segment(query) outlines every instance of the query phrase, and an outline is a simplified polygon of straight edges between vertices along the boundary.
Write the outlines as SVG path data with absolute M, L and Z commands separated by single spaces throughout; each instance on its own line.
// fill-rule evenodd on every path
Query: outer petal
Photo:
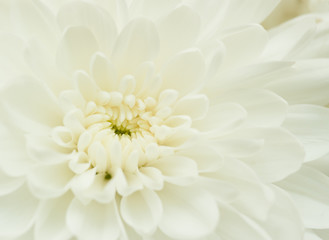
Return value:
M 294 105 L 289 108 L 289 113 L 283 125 L 286 128 L 290 131 L 303 143 L 306 153 L 305 161 L 310 161 L 315 160 L 326 155 L 329 151 L 329 112 L 328 108 L 318 106 L 308 105 Z
M 136 192 L 131 195 L 122 198 L 120 207 L 122 216 L 125 221 L 133 228 L 138 232 L 146 234 L 152 233 L 157 227 L 161 218 L 162 214 L 162 205 L 161 201 L 156 193 L 149 190 L 146 189 Z
M 0 196 L 9 194 L 16 190 L 21 186 L 23 185 L 24 181 L 24 179 L 22 178 L 15 178 L 7 176 L 1 169 L 0 171 Z
M 246 239 L 246 238 L 254 240 L 272 240 L 268 233 L 256 222 L 242 213 L 229 206 L 224 206 L 220 208 L 221 218 L 216 231 L 223 239 L 237 240 Z
M 272 188 L 275 192 L 276 196 L 274 203 L 269 213 L 267 220 L 264 222 L 259 222 L 272 238 L 273 239 L 287 240 L 298 239 L 303 239 L 304 228 L 297 210 L 294 204 L 285 192 L 277 188 Z
M 268 35 L 266 31 L 262 27 L 258 25 L 251 25 L 249 26 L 244 26 L 233 30 L 232 33 L 227 34 L 222 40 L 226 48 L 226 53 L 222 67 L 230 69 L 234 67 L 235 68 L 241 65 L 249 64 L 255 62 L 259 56 L 260 56 L 266 45 L 268 40 Z M 242 38 L 245 44 L 241 44 L 241 40 Z
M 259 138 L 264 140 L 264 145 L 262 149 L 258 152 L 253 155 L 246 158 L 244 160 L 248 165 L 252 167 L 263 180 L 267 182 L 273 182 L 281 180 L 290 174 L 298 170 L 303 162 L 304 156 L 304 150 L 299 142 L 295 138 L 295 137 L 288 132 L 282 129 L 278 128 L 279 129 L 251 129 L 246 131 L 247 135 L 249 135 L 249 138 Z
M 30 172 L 29 177 L 29 183 L 31 187 L 31 191 L 36 195 L 42 197 L 57 197 L 63 194 L 68 190 L 70 182 L 74 175 L 74 173 L 69 169 L 67 161 L 60 163 L 43 165 L 39 165 Z
M 104 240 L 116 240 L 120 234 L 119 219 L 116 207 L 114 202 L 105 205 L 94 202 L 91 202 L 87 205 L 83 205 L 78 199 L 73 200 L 68 209 L 66 219 L 68 227 L 72 233 L 78 237 L 78 239 L 85 240 L 95 239 Z
M 200 82 L 205 72 L 205 62 L 203 56 L 199 50 L 191 49 L 192 50 L 185 51 L 178 54 L 171 59 L 165 67 L 162 72 L 163 82 L 162 89 L 173 89 L 178 90 L 181 95 L 183 95 L 191 91 L 196 89 L 200 84 Z
M 23 116 L 20 117 L 25 117 L 38 123 L 39 124 L 43 124 L 50 127 L 60 125 L 62 119 L 63 113 L 62 113 L 57 100 L 55 97 L 44 84 L 40 82 L 35 79 L 28 77 L 22 77 L 17 79 L 16 79 L 10 83 L 1 90 L 1 100 L 9 107 L 11 111 L 14 111 Z M 21 121 L 21 124 L 23 124 L 23 120 L 18 119 L 14 121 Z M 27 88 L 30 91 L 26 91 Z
M 198 36 L 200 28 L 200 23 L 201 23 L 199 15 L 190 8 L 186 6 L 181 6 L 172 11 L 170 14 L 159 21 L 158 27 L 160 38 L 161 49 L 160 58 L 162 60 L 166 60 L 170 56 L 184 49 L 190 48 L 195 42 Z
M 249 90 L 243 89 L 245 90 L 228 91 L 228 93 L 218 97 L 216 101 L 221 102 L 225 102 L 227 101 L 237 103 L 245 109 L 247 113 L 247 117 L 245 123 L 252 126 L 269 127 L 280 126 L 285 119 L 288 106 L 285 100 L 279 96 L 269 91 L 261 89 L 255 89 Z
M 99 47 L 97 41 L 91 31 L 85 27 L 78 26 L 76 27 L 70 27 L 66 29 L 62 38 L 57 54 L 57 64 L 61 70 L 70 76 L 76 70 L 89 70 L 89 63 L 93 54 L 98 51 Z
M 38 217 L 36 218 L 35 233 L 35 240 L 42 240 L 46 239 L 53 240 L 67 240 L 72 236 L 68 229 L 65 223 L 66 212 L 69 204 L 72 199 L 72 194 L 67 194 L 62 197 L 54 199 L 46 200 L 41 204 L 40 209 L 38 213 Z
M 159 194 L 162 201 L 164 210 L 162 219 L 159 226 L 164 233 L 170 237 L 175 238 L 182 238 L 182 239 L 202 237 L 212 232 L 217 224 L 217 222 L 219 215 L 217 205 L 213 198 L 205 192 L 200 189 L 191 188 L 185 187 L 181 188 L 167 185 Z
M 123 74 L 127 74 L 131 73 L 142 63 L 146 61 L 153 60 L 157 56 L 159 49 L 159 37 L 156 29 L 154 25 L 151 21 L 142 18 L 138 18 L 131 21 L 122 31 L 116 41 L 112 54 L 112 58 L 114 63 L 118 68 L 119 75 L 122 77 Z
M 34 198 L 26 187 L 27 186 L 23 186 L 11 194 L 9 194 L 0 198 L 0 213 L 1 211 L 0 220 L 0 236 L 18 236 L 22 234 L 28 230 L 33 224 L 38 206 L 39 201 L 35 197 Z
M 95 5 L 80 1 L 74 1 L 60 8 L 57 17 L 58 22 L 60 26 L 64 29 L 70 26 L 84 26 L 88 28 L 93 34 L 97 40 L 100 45 L 101 49 L 105 52 L 109 54 L 112 50 L 113 45 L 117 35 L 117 31 L 115 23 L 112 18 L 108 13 L 108 12 L 96 7 Z
M 311 228 L 329 228 L 329 194 L 328 190 L 329 186 L 329 177 L 318 171 L 314 169 L 304 166 L 301 170 L 279 183 L 279 186 L 288 191 L 291 195 L 294 200 L 297 207 L 303 219 L 305 226 Z
M 281 96 L 289 102 L 289 104 L 299 104 L 304 103 L 308 104 L 327 105 L 329 102 L 328 96 L 329 88 L 329 83 L 328 79 L 329 69 L 329 59 L 312 59 L 297 62 L 294 67 L 291 71 L 287 71 L 277 75 L 277 80 L 273 81 L 266 85 L 266 87 Z

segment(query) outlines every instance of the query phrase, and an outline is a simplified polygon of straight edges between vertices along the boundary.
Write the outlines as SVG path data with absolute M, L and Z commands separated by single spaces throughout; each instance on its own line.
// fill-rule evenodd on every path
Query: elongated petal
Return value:
M 67 225 L 72 233 L 76 235 L 79 239 L 84 240 L 96 239 L 103 240 L 115 240 L 118 238 L 120 229 L 119 224 L 118 216 L 115 204 L 113 202 L 105 205 L 94 202 L 92 202 L 87 205 L 83 205 L 82 203 L 75 199 L 71 203 L 68 209 L 66 219 Z
M 62 71 L 70 76 L 76 70 L 82 70 L 89 71 L 89 63 L 93 54 L 98 51 L 99 47 L 97 41 L 91 31 L 85 27 L 81 26 L 76 26 L 67 28 L 62 38 L 57 54 L 57 64 Z
M 183 188 L 170 186 L 166 186 L 165 190 L 161 191 L 159 195 L 162 201 L 164 210 L 162 219 L 159 226 L 161 230 L 167 235 L 173 238 L 196 238 L 204 236 L 212 232 L 217 224 L 218 217 L 219 217 L 217 205 L 212 197 L 200 189 L 194 189 L 186 187 Z
M 329 194 L 327 190 L 329 186 L 329 177 L 318 171 L 309 167 L 304 166 L 301 170 L 279 183 L 279 186 L 288 191 L 291 195 L 294 200 L 297 207 L 301 215 L 306 226 L 310 228 L 329 228 L 329 208 L 328 204 Z
M 22 234 L 28 230 L 32 225 L 35 219 L 36 213 L 38 206 L 39 202 L 29 191 L 26 186 L 22 186 L 22 187 L 10 194 L 0 198 L 0 208 L 1 212 L 0 219 L 0 236 L 18 236 Z M 21 200 L 24 199 L 24 201 Z
M 134 193 L 133 194 L 123 198 L 121 202 L 121 213 L 125 221 L 133 228 L 138 232 L 143 233 L 149 233 L 153 232 L 156 228 L 161 218 L 162 214 L 162 205 L 160 200 L 156 193 L 149 190 L 145 189 Z
M 103 11 L 101 8 L 97 8 L 95 5 L 84 2 L 78 1 L 74 1 L 60 8 L 57 16 L 57 20 L 60 26 L 64 29 L 71 26 L 84 26 L 88 28 L 93 34 L 97 40 L 100 45 L 100 47 L 104 52 L 109 53 L 111 52 L 117 35 L 116 25 L 112 18 L 107 11 Z
M 310 161 L 315 160 L 326 155 L 329 151 L 329 110 L 324 107 L 308 105 L 298 105 L 289 107 L 289 112 L 283 126 L 293 133 L 303 143 L 306 153 L 305 161 Z
M 166 67 L 163 70 L 162 74 L 163 82 L 162 89 L 174 89 L 179 91 L 180 95 L 183 95 L 194 89 L 200 85 L 200 82 L 205 72 L 205 63 L 202 55 L 200 51 L 192 49 L 192 50 L 185 51 L 180 53 L 170 60 Z
M 57 100 L 53 94 L 49 90 L 45 85 L 37 80 L 30 77 L 23 77 L 16 79 L 6 86 L 1 92 L 1 98 L 11 110 L 16 111 L 21 115 L 29 119 L 48 126 L 55 126 L 60 124 L 62 116 L 63 116 Z M 30 91 L 26 91 L 27 88 Z
M 68 189 L 70 181 L 74 176 L 73 172 L 69 169 L 68 165 L 65 161 L 64 163 L 54 164 L 40 165 L 34 169 L 29 176 L 29 182 L 31 186 L 33 193 L 38 196 L 43 197 L 57 197 L 65 193 Z
M 122 31 L 116 41 L 112 55 L 113 62 L 118 68 L 120 75 L 132 73 L 136 68 L 138 66 L 145 61 L 153 60 L 157 56 L 159 49 L 159 39 L 157 31 L 154 25 L 151 21 L 142 18 L 140 19 L 136 19 L 130 22 Z
M 35 240 L 42 240 L 47 239 L 51 240 L 64 239 L 68 239 L 71 235 L 65 223 L 66 213 L 67 209 L 69 205 L 72 200 L 72 196 L 70 193 L 59 198 L 54 199 L 45 201 L 40 205 L 40 209 L 38 213 L 38 217 L 36 218 L 35 231 Z

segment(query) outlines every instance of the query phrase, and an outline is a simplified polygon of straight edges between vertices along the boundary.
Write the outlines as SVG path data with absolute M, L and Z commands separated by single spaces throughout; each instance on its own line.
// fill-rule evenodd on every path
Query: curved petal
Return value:
M 242 213 L 236 210 L 228 205 L 224 205 L 220 207 L 221 218 L 217 229 L 218 235 L 224 238 L 222 239 L 238 240 L 246 238 L 246 237 L 253 240 L 272 240 L 269 234 L 256 222 Z
M 304 223 L 306 227 L 311 228 L 315 228 L 319 229 L 324 228 L 329 228 L 329 203 L 328 205 L 329 194 L 328 190 L 329 186 L 329 177 L 320 172 L 315 169 L 305 166 L 301 170 L 294 174 L 290 176 L 278 184 L 282 188 L 290 193 L 302 217 Z
M 119 221 L 119 217 L 117 211 L 116 206 L 114 202 L 106 204 L 100 204 L 96 202 L 91 202 L 85 206 L 75 198 L 71 203 L 67 211 L 66 222 L 68 227 L 72 233 L 82 240 L 98 239 L 99 240 L 116 240 L 119 236 L 120 232 Z
M 39 205 L 39 201 L 30 193 L 26 186 L 23 186 L 11 194 L 0 197 L 0 212 L 1 210 L 0 219 L 0 236 L 18 236 L 22 234 L 28 230 L 32 225 L 35 219 L 37 210 Z
M 57 197 L 63 194 L 68 190 L 70 181 L 74 177 L 74 173 L 70 170 L 67 162 L 63 162 L 61 163 L 50 164 L 44 165 L 40 165 L 34 168 L 28 176 L 29 184 L 34 195 L 41 197 Z
M 302 223 L 298 212 L 293 202 L 285 192 L 281 190 L 276 187 L 272 187 L 275 193 L 275 200 L 273 205 L 269 212 L 269 214 L 265 222 L 258 222 L 269 234 L 273 239 L 287 240 L 298 239 L 303 239 L 304 227 Z M 280 229 L 280 231 L 277 230 Z
M 247 117 L 245 123 L 251 126 L 270 127 L 281 126 L 286 116 L 288 105 L 284 99 L 272 92 L 265 90 L 261 89 L 257 89 L 249 90 L 244 89 L 239 91 L 230 91 L 226 94 L 224 94 L 216 99 L 217 102 L 227 102 L 225 101 L 236 103 L 243 107 L 247 113 Z
M 207 193 L 200 189 L 184 187 L 175 187 L 170 185 L 166 185 L 165 189 L 158 193 L 162 201 L 163 207 L 163 216 L 159 226 L 164 233 L 170 237 L 175 238 L 181 238 L 183 239 L 203 237 L 212 232 L 217 224 L 219 214 L 217 205 L 214 199 Z
M 325 105 L 329 104 L 328 94 L 329 88 L 329 82 L 327 77 L 329 73 L 329 60 L 326 58 L 322 59 L 315 59 L 301 60 L 296 63 L 291 71 L 287 71 L 277 74 L 276 80 L 269 82 L 265 87 L 271 90 L 281 96 L 289 102 L 289 104 L 308 104 Z
M 201 80 L 205 73 L 205 61 L 200 51 L 195 49 L 192 49 L 185 51 L 178 54 L 173 57 L 164 68 L 162 71 L 162 76 L 163 80 L 162 89 L 173 89 L 178 90 L 181 96 L 199 87 Z
M 281 128 L 265 128 L 261 129 L 253 128 L 245 131 L 246 132 L 239 136 L 249 136 L 249 138 L 262 139 L 264 142 L 264 146 L 255 154 L 243 159 L 251 168 L 255 170 L 261 179 L 266 182 L 273 182 L 281 180 L 298 170 L 302 165 L 305 154 L 304 149 L 296 138 L 292 134 Z
M 284 122 L 283 126 L 293 133 L 302 143 L 304 146 L 306 154 L 305 161 L 310 161 L 315 160 L 326 155 L 329 151 L 329 112 L 328 108 L 318 106 L 310 105 L 295 105 L 289 107 L 289 112 Z
M 106 91 L 110 91 L 108 92 L 115 90 L 117 85 L 117 81 L 116 70 L 113 65 L 105 55 L 101 53 L 96 53 L 93 57 L 91 63 L 91 72 L 94 80 L 101 90 Z
M 159 58 L 164 61 L 170 56 L 184 49 L 190 48 L 195 42 L 199 34 L 201 22 L 199 15 L 195 12 L 189 7 L 183 5 L 175 9 L 168 15 L 164 17 L 159 21 L 158 25 L 158 29 L 160 37 L 161 52 Z
M 23 178 L 17 178 L 11 177 L 6 174 L 0 169 L 0 196 L 9 194 L 21 187 L 25 181 L 25 179 Z
M 42 240 L 46 239 L 53 240 L 63 239 L 68 240 L 72 234 L 71 234 L 68 229 L 65 222 L 66 212 L 69 205 L 73 198 L 71 194 L 67 194 L 59 198 L 47 200 L 43 202 L 40 206 L 40 210 L 38 211 L 38 215 L 36 219 L 35 228 L 35 240 Z
M 193 178 L 197 176 L 198 175 L 197 166 L 196 162 L 193 160 L 189 158 L 182 156 L 167 156 L 169 157 L 164 157 L 156 160 L 148 165 L 153 167 L 156 168 L 161 171 L 165 178 L 165 180 L 178 184 L 189 184 Z
M 94 5 L 86 2 L 79 1 L 75 1 L 67 4 L 61 7 L 57 15 L 57 20 L 60 26 L 64 29 L 71 26 L 85 26 L 92 32 L 100 46 L 103 51 L 109 54 L 111 51 L 115 40 L 117 36 L 117 32 L 116 25 L 109 13 L 100 8 L 98 8 Z
M 147 189 L 143 189 L 132 194 L 128 196 L 122 198 L 120 208 L 121 213 L 123 218 L 134 230 L 143 234 L 148 234 L 153 232 L 156 228 L 161 218 L 162 214 L 162 205 L 161 201 L 156 193 Z
M 192 120 L 196 120 L 201 119 L 207 114 L 209 106 L 209 101 L 206 95 L 194 95 L 192 96 L 188 96 L 181 99 L 177 101 L 175 105 L 173 110 L 173 114 L 180 115 L 186 115 L 191 116 Z
M 269 36 L 265 29 L 258 25 L 250 25 L 241 27 L 223 37 L 222 41 L 226 48 L 226 53 L 223 61 L 222 68 L 235 68 L 239 66 L 249 64 L 255 62 L 260 55 L 263 51 L 267 43 Z M 245 44 L 241 44 L 241 40 L 242 38 Z
M 5 86 L 1 91 L 1 99 L 11 111 L 15 111 L 20 115 L 38 123 L 39 124 L 43 124 L 50 127 L 60 125 L 62 120 L 63 114 L 59 106 L 58 100 L 55 97 L 45 85 L 37 80 L 30 77 L 23 77 L 15 79 Z M 15 121 L 23 121 L 18 119 Z M 26 91 L 27 88 L 30 91 Z
M 151 21 L 142 18 L 138 18 L 131 21 L 121 32 L 119 36 L 116 41 L 112 54 L 112 58 L 114 63 L 118 68 L 118 72 L 121 77 L 125 74 L 133 73 L 136 68 L 142 63 L 146 61 L 153 60 L 157 56 L 159 49 L 159 37 L 156 29 L 154 25 Z
M 66 29 L 59 45 L 59 48 L 57 52 L 57 64 L 59 68 L 65 73 L 71 76 L 74 71 L 79 70 L 89 71 L 89 64 L 91 60 L 92 55 L 99 50 L 99 47 L 96 39 L 92 32 L 88 28 L 81 26 L 76 26 L 74 27 L 70 27 Z

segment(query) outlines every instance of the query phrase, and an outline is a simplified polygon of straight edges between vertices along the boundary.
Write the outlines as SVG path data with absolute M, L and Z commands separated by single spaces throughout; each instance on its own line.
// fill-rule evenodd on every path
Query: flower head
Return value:
M 276 7 L 277 1 L 216 1 L 212 0 L 134 1 L 64 1 L 54 7 L 50 1 L 14 0 L 11 5 L 12 33 L 1 36 L 8 69 L 0 71 L 4 79 L 1 91 L 1 148 L 0 173 L 4 184 L 0 185 L 0 206 L 7 210 L 0 220 L 0 235 L 8 238 L 59 239 L 156 239 L 225 239 L 282 240 L 301 239 L 304 233 L 304 221 L 288 194 L 288 183 L 298 175 L 305 159 L 318 158 L 306 149 L 309 145 L 291 122 L 297 112 L 307 119 L 306 108 L 315 115 L 328 113 L 325 107 L 305 106 L 300 103 L 324 105 L 329 103 L 327 96 L 329 81 L 321 81 L 328 73 L 328 60 L 298 61 L 313 44 L 308 42 L 299 52 L 295 42 L 283 47 L 280 38 L 287 38 L 286 32 L 279 31 L 269 34 L 259 23 Z M 310 83 L 302 78 L 313 72 L 313 64 L 319 73 L 314 82 Z M 319 94 L 315 97 L 303 92 L 308 85 Z M 307 85 L 297 87 L 295 78 Z M 310 123 L 297 119 L 303 126 Z M 324 156 L 328 151 L 321 147 L 321 152 Z M 311 131 L 314 140 L 319 136 Z M 322 91 L 316 91 L 321 84 Z

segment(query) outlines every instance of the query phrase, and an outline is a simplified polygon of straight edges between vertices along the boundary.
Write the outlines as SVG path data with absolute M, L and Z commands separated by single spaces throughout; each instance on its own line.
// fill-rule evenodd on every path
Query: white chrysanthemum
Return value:
M 4 22 L 11 23 L 10 28 L 0 25 L 7 33 L 0 35 L 1 92 L 0 199 L 0 239 L 101 240 L 162 240 L 166 239 L 187 240 L 298 240 L 303 238 L 304 228 L 308 228 L 305 237 L 325 236 L 329 221 L 327 196 L 321 191 L 329 185 L 327 172 L 318 172 L 322 165 L 326 167 L 329 145 L 329 111 L 326 107 L 329 103 L 329 67 L 328 53 L 316 43 L 329 39 L 325 33 L 327 19 L 322 16 L 308 16 L 267 32 L 259 24 L 277 4 L 277 0 L 198 0 L 64 1 L 12 0 L 9 5 L 3 4 Z

